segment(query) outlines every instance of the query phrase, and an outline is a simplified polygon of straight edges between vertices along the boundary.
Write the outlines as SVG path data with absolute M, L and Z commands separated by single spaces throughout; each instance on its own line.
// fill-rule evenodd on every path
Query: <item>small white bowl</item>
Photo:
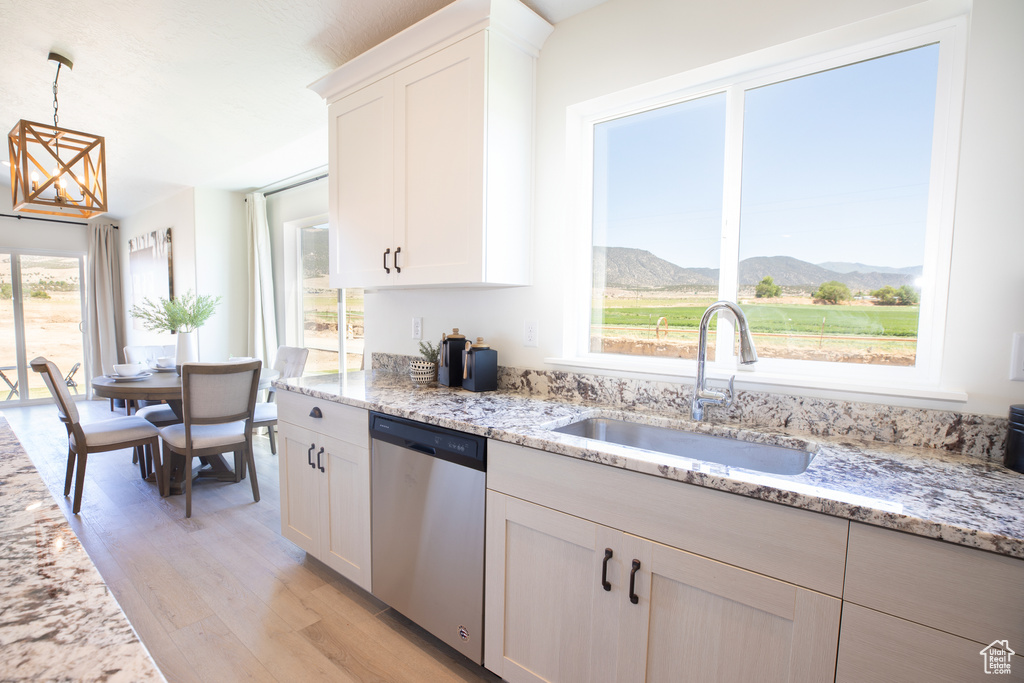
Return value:
M 156 365 L 161 368 L 170 368 L 175 366 L 175 357 L 160 357 L 156 359 Z
M 113 367 L 114 371 L 118 376 L 125 377 L 129 377 L 136 376 L 142 373 L 145 369 L 144 365 L 136 363 L 131 364 L 115 364 Z

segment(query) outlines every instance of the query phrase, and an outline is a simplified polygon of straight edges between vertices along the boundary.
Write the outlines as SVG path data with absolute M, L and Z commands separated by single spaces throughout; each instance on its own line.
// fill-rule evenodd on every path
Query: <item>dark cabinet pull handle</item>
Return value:
M 391 252 L 391 248 L 387 248 L 383 255 L 383 268 L 388 275 L 390 273 L 390 269 L 388 266 L 388 256 Z
M 321 409 L 317 406 L 314 406 L 310 412 L 309 416 L 313 418 L 322 418 L 323 416 Z
M 397 247 L 394 254 L 394 266 L 396 273 L 400 273 L 401 269 L 398 263 L 398 257 L 401 251 L 401 247 Z
M 611 548 L 605 548 L 604 557 L 602 565 L 602 578 L 601 582 L 602 586 L 605 591 L 611 591 L 611 585 L 607 578 L 608 561 L 613 557 L 613 552 Z
M 308 463 L 310 467 L 316 467 L 312 461 L 312 453 L 315 448 L 315 444 L 311 444 L 307 454 Z
M 640 561 L 635 558 L 632 562 L 632 567 L 630 575 L 629 596 L 631 604 L 638 604 L 639 598 L 635 591 L 635 578 L 636 572 L 640 569 L 641 565 Z
M 321 463 L 321 456 L 324 452 L 325 448 L 321 447 L 317 454 L 317 466 L 320 472 L 325 472 L 325 469 Z

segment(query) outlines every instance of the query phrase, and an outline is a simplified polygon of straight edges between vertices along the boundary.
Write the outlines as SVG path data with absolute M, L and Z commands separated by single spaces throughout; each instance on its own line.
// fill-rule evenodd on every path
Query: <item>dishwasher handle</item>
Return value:
M 417 443 L 411 443 L 407 442 L 405 447 L 434 457 L 437 453 L 435 448 L 421 444 Z

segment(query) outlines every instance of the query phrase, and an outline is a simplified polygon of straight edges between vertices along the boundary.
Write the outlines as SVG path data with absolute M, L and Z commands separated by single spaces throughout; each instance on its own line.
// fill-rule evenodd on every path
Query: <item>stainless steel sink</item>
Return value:
M 588 418 L 554 429 L 555 432 L 703 461 L 773 474 L 790 475 L 800 474 L 806 470 L 816 454 L 816 449 L 810 450 L 758 443 L 731 438 L 606 418 Z

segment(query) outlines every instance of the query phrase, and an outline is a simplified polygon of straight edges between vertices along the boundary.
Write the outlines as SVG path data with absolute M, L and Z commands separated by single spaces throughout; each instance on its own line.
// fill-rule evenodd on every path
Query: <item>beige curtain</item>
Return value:
M 87 261 L 86 293 L 87 297 L 87 354 L 90 376 L 113 372 L 113 365 L 123 361 L 123 349 L 125 342 L 125 316 L 117 231 L 110 223 L 89 223 L 90 234 Z
M 266 199 L 262 193 L 251 193 L 246 196 L 249 288 L 248 307 L 248 348 L 247 355 L 263 360 L 265 365 L 271 366 L 275 359 L 278 343 L 269 229 L 266 212 Z

